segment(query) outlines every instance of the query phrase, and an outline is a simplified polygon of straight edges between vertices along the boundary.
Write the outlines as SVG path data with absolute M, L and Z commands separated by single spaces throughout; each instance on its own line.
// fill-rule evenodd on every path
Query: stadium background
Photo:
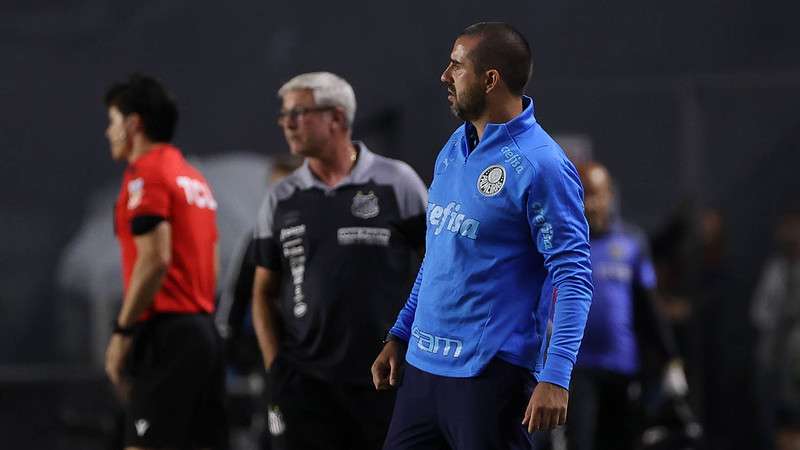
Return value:
M 0 438 L 14 448 L 86 448 L 93 432 L 90 423 L 82 436 L 81 408 L 105 407 L 97 380 L 80 351 L 64 351 L 62 312 L 78 300 L 57 290 L 56 268 L 64 248 L 80 227 L 92 195 L 103 186 L 116 186 L 123 167 L 111 163 L 103 133 L 107 122 L 100 98 L 109 83 L 137 70 L 159 76 L 178 98 L 181 115 L 176 143 L 188 154 L 207 157 L 237 150 L 272 156 L 287 151 L 274 120 L 278 106 L 274 90 L 291 75 L 310 70 L 329 70 L 342 75 L 354 85 L 359 104 L 354 134 L 380 153 L 408 161 L 429 183 L 434 155 L 457 123 L 449 114 L 439 76 L 446 63 L 453 38 L 466 24 L 485 19 L 507 20 L 526 33 L 534 48 L 534 79 L 528 90 L 536 99 L 538 120 L 554 134 L 589 137 L 595 157 L 607 164 L 619 183 L 625 216 L 656 234 L 676 217 L 711 208 L 721 211 L 725 228 L 725 259 L 730 273 L 715 318 L 717 364 L 723 407 L 718 407 L 726 430 L 714 448 L 755 448 L 759 434 L 750 425 L 753 412 L 752 364 L 753 338 L 748 311 L 756 276 L 771 248 L 773 225 L 779 212 L 799 205 L 800 121 L 800 29 L 796 24 L 800 6 L 794 2 L 700 1 L 606 3 L 583 0 L 550 2 L 482 1 L 444 2 L 277 2 L 243 1 L 231 6 L 181 0 L 114 3 L 90 1 L 4 1 L 0 7 L 0 54 L 3 62 L 0 89 L 0 206 Z M 70 407 L 78 411 L 72 432 L 87 439 L 65 436 Z

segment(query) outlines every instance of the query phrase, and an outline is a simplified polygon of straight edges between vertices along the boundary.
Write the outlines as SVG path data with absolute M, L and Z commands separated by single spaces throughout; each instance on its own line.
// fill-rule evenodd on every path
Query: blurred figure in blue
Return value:
M 641 425 L 638 403 L 641 380 L 656 377 L 671 394 L 685 394 L 687 387 L 680 360 L 676 356 L 674 341 L 656 306 L 653 293 L 656 285 L 656 278 L 645 237 L 641 232 L 623 222 L 617 211 L 612 180 L 606 168 L 598 163 L 591 162 L 578 167 L 585 194 L 585 211 L 590 227 L 594 298 L 572 379 L 568 421 L 566 430 L 567 448 L 571 450 L 624 450 L 636 447 Z

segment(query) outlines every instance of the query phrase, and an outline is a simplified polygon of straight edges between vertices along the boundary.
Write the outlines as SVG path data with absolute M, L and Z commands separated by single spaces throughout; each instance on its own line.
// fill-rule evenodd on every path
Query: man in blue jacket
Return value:
M 581 185 L 577 172 L 556 142 L 540 127 L 534 116 L 532 99 L 522 94 L 531 72 L 531 48 L 520 33 L 504 23 L 479 23 L 466 28 L 456 40 L 441 81 L 447 86 L 452 112 L 466 122 L 454 132 L 437 157 L 427 211 L 426 255 L 409 298 L 387 338 L 387 343 L 371 368 L 376 389 L 400 388 L 384 449 L 435 449 L 446 445 L 456 450 L 529 448 L 529 432 L 551 429 L 565 423 L 570 379 L 591 301 L 592 291 L 587 222 L 584 216 Z M 548 319 L 553 318 L 552 338 L 546 339 Z M 400 385 L 400 375 L 404 358 L 409 364 Z

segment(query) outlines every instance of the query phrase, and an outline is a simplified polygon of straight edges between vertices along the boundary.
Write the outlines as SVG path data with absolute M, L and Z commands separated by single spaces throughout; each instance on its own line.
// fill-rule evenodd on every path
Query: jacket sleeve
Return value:
M 407 342 L 410 338 L 411 330 L 415 315 L 419 288 L 422 281 L 424 264 L 420 266 L 420 268 L 408 298 L 404 306 L 400 312 L 394 326 L 390 329 L 389 333 Z
M 536 164 L 527 204 L 527 211 L 532 237 L 543 258 L 553 289 L 554 308 L 552 333 L 543 369 L 537 376 L 538 381 L 552 383 L 568 389 L 571 375 L 583 334 L 593 293 L 588 226 L 584 214 L 582 187 L 575 167 L 559 151 L 544 156 Z
M 277 197 L 273 187 L 271 185 L 268 189 L 258 213 L 254 235 L 253 252 L 253 258 L 256 265 L 275 271 L 281 270 L 281 252 L 278 237 L 273 235 L 273 228 L 274 216 L 277 205 Z

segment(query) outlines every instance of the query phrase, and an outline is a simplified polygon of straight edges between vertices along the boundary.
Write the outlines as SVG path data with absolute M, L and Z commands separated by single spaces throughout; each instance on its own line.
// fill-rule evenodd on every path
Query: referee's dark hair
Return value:
M 529 44 L 523 35 L 511 26 L 502 22 L 479 22 L 466 28 L 457 36 L 475 36 L 480 38 L 475 48 L 467 55 L 473 62 L 480 73 L 490 69 L 496 69 L 512 94 L 521 95 L 532 74 L 532 52 Z
M 140 74 L 132 74 L 126 82 L 113 84 L 107 91 L 104 98 L 105 107 L 116 107 L 125 116 L 136 112 L 141 118 L 145 135 L 151 140 L 158 142 L 168 142 L 172 140 L 178 119 L 178 111 L 175 101 L 159 81 L 151 77 Z

